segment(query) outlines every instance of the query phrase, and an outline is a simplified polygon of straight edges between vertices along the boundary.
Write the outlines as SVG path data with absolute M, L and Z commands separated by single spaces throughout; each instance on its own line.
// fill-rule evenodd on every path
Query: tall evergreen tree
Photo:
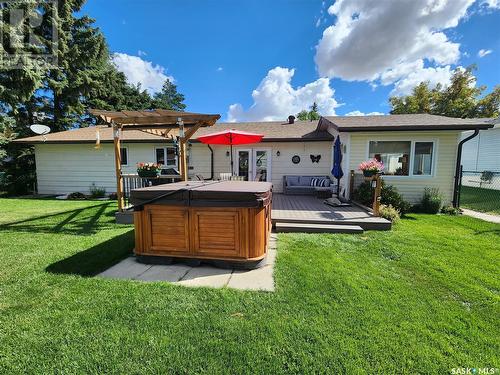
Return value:
M 177 86 L 167 79 L 164 83 L 161 91 L 154 95 L 152 104 L 153 108 L 170 109 L 168 110 L 185 111 L 186 105 L 182 102 L 185 100 L 184 95 L 177 91 Z
M 27 18 L 38 13 L 43 13 L 42 23 L 39 28 L 41 45 L 22 45 L 25 53 L 27 48 L 34 53 L 49 48 L 52 44 L 52 23 L 55 22 L 58 38 L 57 53 L 57 67 L 40 66 L 25 58 L 19 69 L 0 69 L 0 168 L 8 176 L 2 181 L 8 180 L 5 187 L 0 186 L 0 190 L 6 189 L 13 193 L 22 193 L 32 185 L 34 173 L 34 161 L 32 148 L 12 143 L 13 139 L 30 135 L 29 124 L 42 123 L 49 126 L 53 132 L 88 125 L 85 109 L 96 108 L 115 110 L 132 110 L 149 109 L 154 107 L 183 110 L 185 106 L 182 102 L 185 97 L 177 92 L 175 85 L 165 83 L 163 90 L 154 100 L 149 93 L 140 87 L 128 84 L 125 75 L 117 70 L 116 66 L 111 62 L 110 55 L 104 36 L 100 30 L 93 25 L 95 21 L 87 16 L 77 17 L 76 13 L 80 11 L 85 0 L 58 0 L 57 5 L 57 17 L 51 10 L 49 3 L 7 1 L 0 10 L 4 20 L 9 20 L 10 9 L 22 7 Z M 16 28 L 3 21 L 1 25 L 5 42 L 15 36 Z M 14 55 L 18 46 L 3 45 Z

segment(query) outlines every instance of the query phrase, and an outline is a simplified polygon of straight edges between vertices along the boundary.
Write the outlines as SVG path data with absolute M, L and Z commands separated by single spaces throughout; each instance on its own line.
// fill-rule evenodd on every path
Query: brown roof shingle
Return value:
M 112 128 L 103 126 L 97 127 L 93 126 L 91 127 L 81 128 L 72 130 L 50 133 L 44 136 L 39 135 L 15 140 L 15 142 L 32 144 L 41 143 L 94 143 L 96 140 L 96 130 L 99 129 L 101 143 L 108 143 L 113 142 Z M 139 130 L 128 130 L 122 132 L 121 140 L 127 142 L 146 142 L 165 141 L 164 137 Z
M 303 121 L 297 121 L 293 124 L 279 122 L 259 122 L 237 123 L 220 123 L 210 127 L 200 128 L 195 134 L 191 141 L 196 142 L 197 137 L 203 135 L 218 132 L 227 129 L 236 129 L 255 133 L 264 134 L 264 142 L 275 141 L 297 141 L 306 140 L 310 141 L 327 140 L 333 139 L 332 135 L 326 131 L 317 131 L 317 122 Z M 38 143 L 92 143 L 96 141 L 96 126 L 47 134 L 44 141 L 44 136 L 35 136 L 16 140 L 16 142 L 33 144 Z M 121 140 L 129 143 L 165 141 L 164 137 L 139 130 L 127 130 L 122 132 Z M 112 129 L 108 127 L 100 127 L 100 138 L 102 143 L 113 142 Z
M 485 129 L 493 127 L 494 119 L 463 119 L 425 114 L 408 114 L 404 115 L 358 116 L 329 116 L 321 118 L 319 122 L 315 121 L 297 121 L 293 124 L 279 121 L 268 122 L 218 123 L 211 127 L 201 128 L 197 131 L 192 139 L 195 143 L 197 137 L 227 129 L 235 129 L 255 133 L 264 134 L 263 142 L 280 141 L 288 142 L 334 140 L 333 136 L 327 131 L 328 127 L 332 127 L 342 132 L 379 131 L 432 130 L 456 130 Z M 44 136 L 35 136 L 16 140 L 18 143 L 93 143 L 96 139 L 96 126 L 54 133 Z M 141 130 L 128 130 L 122 132 L 122 141 L 131 143 L 165 141 L 164 137 Z M 101 142 L 113 142 L 112 129 L 108 127 L 99 127 Z M 169 133 L 175 135 L 177 129 Z
M 355 116 L 329 116 L 323 117 L 328 121 L 322 121 L 319 126 L 320 130 L 330 125 L 342 132 L 371 131 L 393 131 L 416 130 L 466 130 L 478 128 L 485 129 L 492 127 L 492 119 L 465 119 L 426 114 L 402 114 L 398 115 L 387 115 Z

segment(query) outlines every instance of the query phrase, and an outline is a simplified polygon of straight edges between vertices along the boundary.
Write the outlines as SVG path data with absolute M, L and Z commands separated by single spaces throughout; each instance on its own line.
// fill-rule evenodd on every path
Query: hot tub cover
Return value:
M 145 188 L 135 189 L 131 191 L 130 202 L 135 209 L 139 209 L 146 204 L 152 204 L 207 207 L 260 207 L 264 206 L 270 202 L 272 193 L 272 184 L 267 182 L 225 181 L 211 181 L 207 182 L 197 181 L 188 181 L 154 186 Z

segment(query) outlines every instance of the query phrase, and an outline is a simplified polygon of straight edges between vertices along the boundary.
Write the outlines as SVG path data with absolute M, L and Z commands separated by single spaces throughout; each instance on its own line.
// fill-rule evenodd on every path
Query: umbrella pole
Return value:
M 231 143 L 230 147 L 231 169 L 231 175 L 232 177 L 234 172 L 233 163 L 233 147 Z
M 340 178 L 337 178 L 337 198 L 341 197 L 340 196 Z

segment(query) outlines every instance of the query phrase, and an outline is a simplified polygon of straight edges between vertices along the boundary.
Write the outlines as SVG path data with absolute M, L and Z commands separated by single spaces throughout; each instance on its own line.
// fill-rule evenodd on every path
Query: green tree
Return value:
M 0 9 L 4 20 L 8 20 L 11 9 L 23 7 L 26 17 L 39 12 L 44 15 L 39 38 L 43 46 L 3 46 L 11 53 L 15 54 L 19 48 L 35 53 L 41 48 L 50 48 L 52 33 L 51 21 L 55 21 L 58 33 L 57 67 L 40 66 L 23 57 L 20 69 L 0 69 L 0 169 L 9 177 L 1 179 L 8 184 L 0 189 L 19 194 L 26 192 L 32 185 L 34 173 L 34 160 L 32 147 L 12 143 L 12 139 L 32 135 L 28 126 L 34 123 L 41 123 L 49 126 L 53 132 L 89 124 L 86 109 L 93 108 L 116 110 L 133 110 L 150 109 L 156 105 L 161 108 L 174 109 L 184 109 L 183 96 L 176 91 L 175 85 L 164 84 L 164 89 L 154 101 L 148 92 L 140 87 L 128 84 L 125 75 L 117 70 L 116 66 L 112 63 L 104 35 L 94 24 L 94 20 L 86 16 L 77 16 L 85 0 L 59 0 L 57 16 L 51 12 L 50 3 L 26 2 L 6 2 Z M 11 40 L 16 29 L 4 21 L 1 26 L 5 41 Z
M 450 84 L 444 87 L 438 84 L 434 89 L 429 89 L 429 82 L 422 82 L 413 89 L 411 94 L 407 96 L 396 96 L 390 97 L 389 101 L 392 107 L 390 114 L 423 113 L 463 118 L 484 117 L 498 117 L 500 114 L 500 86 L 496 86 L 489 94 L 482 96 L 487 87 L 483 86 L 476 86 L 476 80 L 473 74 L 476 66 L 472 66 L 465 69 L 456 69 L 453 74 L 450 80 Z
M 309 118 L 309 112 L 307 110 L 303 110 L 299 112 L 296 117 L 298 118 L 296 119 L 303 121 L 307 121 Z
M 166 109 L 180 111 L 185 111 L 186 106 L 183 102 L 185 99 L 184 95 L 177 91 L 177 86 L 167 79 L 164 83 L 161 91 L 155 94 L 153 98 L 152 104 L 153 108 Z
M 318 105 L 315 101 L 311 106 L 309 111 L 305 110 L 300 111 L 296 116 L 299 120 L 304 121 L 308 121 L 306 120 L 312 121 L 319 120 L 320 117 Z

